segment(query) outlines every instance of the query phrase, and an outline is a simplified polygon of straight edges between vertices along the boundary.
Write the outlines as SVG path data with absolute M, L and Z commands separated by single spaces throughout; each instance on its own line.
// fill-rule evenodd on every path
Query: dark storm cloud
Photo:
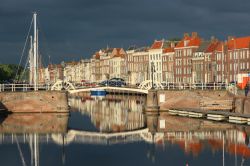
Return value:
M 58 63 L 63 60 L 77 60 L 81 58 L 89 58 L 95 51 L 108 45 L 112 47 L 123 47 L 127 48 L 130 44 L 143 45 L 150 45 L 154 39 L 177 37 L 181 38 L 184 32 L 189 32 L 196 31 L 204 38 L 208 38 L 213 35 L 223 40 L 227 38 L 227 35 L 233 35 L 240 36 L 249 35 L 250 19 L 250 14 L 249 10 L 250 0 L 242 0 L 238 1 L 232 0 L 132 0 L 0 0 L 0 37 L 1 63 L 17 63 L 20 56 L 21 52 L 30 23 L 33 11 L 37 11 L 39 15 L 40 38 L 41 52 L 46 60 L 50 55 L 52 62 Z

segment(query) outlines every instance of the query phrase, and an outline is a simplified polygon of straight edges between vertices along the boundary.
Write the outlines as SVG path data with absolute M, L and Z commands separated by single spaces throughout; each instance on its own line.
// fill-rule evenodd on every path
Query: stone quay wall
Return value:
M 5 110 L 15 113 L 65 113 L 69 112 L 67 93 L 62 91 L 31 91 L 29 92 L 1 92 L 0 95 L 0 109 Z
M 232 94 L 227 91 L 217 90 L 195 90 L 169 91 L 159 90 L 158 93 L 158 103 L 160 107 L 160 110 L 166 110 L 171 108 L 182 109 L 180 108 L 197 109 L 201 109 L 201 102 L 219 103 L 221 102 L 222 103 L 226 101 L 232 101 L 232 112 L 244 114 L 249 114 L 250 116 L 250 97 L 238 96 L 236 96 Z M 223 106 L 222 109 L 223 111 Z

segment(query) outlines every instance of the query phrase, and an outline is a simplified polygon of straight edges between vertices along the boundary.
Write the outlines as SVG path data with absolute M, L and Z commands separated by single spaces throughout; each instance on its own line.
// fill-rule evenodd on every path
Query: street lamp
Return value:
M 154 62 L 151 62 L 151 74 L 152 84 L 152 88 L 150 89 L 154 89 L 153 77 L 155 77 L 153 75 L 155 71 L 155 67 Z
M 236 42 L 235 38 L 231 39 L 234 41 L 234 51 L 233 51 L 235 59 L 237 57 L 237 75 L 239 75 L 239 58 L 238 53 L 236 57 Z M 235 60 L 234 61 L 234 82 L 236 83 L 237 78 L 236 77 L 236 71 L 235 64 Z
M 224 63 L 224 43 L 222 43 L 222 56 L 221 54 L 222 62 L 222 69 L 221 67 L 222 71 L 222 80 L 221 78 L 223 84 L 225 81 L 224 74 L 225 70 Z

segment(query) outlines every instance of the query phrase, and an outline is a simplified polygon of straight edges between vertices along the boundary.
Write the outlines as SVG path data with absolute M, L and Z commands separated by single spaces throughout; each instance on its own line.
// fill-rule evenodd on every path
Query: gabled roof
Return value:
M 228 41 L 228 48 L 229 50 L 238 49 L 249 48 L 250 42 L 250 36 L 246 36 L 248 37 L 233 38 Z
M 176 48 L 187 47 L 195 46 L 199 46 L 201 43 L 201 38 L 198 36 L 196 35 L 191 37 L 189 36 L 184 36 L 182 40 L 177 44 Z M 185 44 L 186 41 L 186 46 Z
M 221 48 L 220 52 L 222 49 L 222 45 L 220 44 L 224 44 L 223 43 L 218 41 L 213 41 L 215 42 L 212 41 L 207 48 L 205 52 L 208 53 L 214 52 L 215 50 L 220 51 L 216 49 L 220 49 Z M 220 45 L 220 48 L 219 46 Z
M 124 58 L 126 53 L 125 52 L 123 49 L 124 48 L 114 48 L 112 52 L 113 56 L 111 57 L 119 57 Z
M 155 40 L 150 49 L 161 49 L 163 45 L 163 40 L 158 41 L 156 40 Z
M 151 47 L 149 48 L 152 49 L 164 49 L 170 47 L 171 43 L 170 41 L 165 41 L 164 39 L 162 40 L 155 40 Z
M 205 52 L 210 44 L 210 41 L 202 41 L 200 45 L 196 51 L 197 52 Z
M 216 51 L 221 52 L 222 52 L 222 50 L 224 47 L 224 43 L 222 42 L 218 42 L 217 46 L 215 48 Z
M 96 52 L 93 57 L 95 59 L 100 59 L 100 56 L 99 52 Z
M 174 52 L 174 48 L 168 47 L 170 48 L 165 48 L 163 51 L 163 53 L 167 53 Z

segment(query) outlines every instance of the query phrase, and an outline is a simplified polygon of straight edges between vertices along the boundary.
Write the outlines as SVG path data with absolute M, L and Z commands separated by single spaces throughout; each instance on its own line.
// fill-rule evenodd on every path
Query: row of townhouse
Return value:
M 91 79 L 91 73 L 89 71 L 91 70 L 90 61 L 91 60 L 86 59 L 85 60 L 81 60 L 78 62 L 70 62 L 64 63 L 63 68 L 63 76 L 64 81 L 66 81 L 70 82 L 75 83 L 75 84 L 80 83 L 84 81 L 90 81 Z
M 203 82 L 207 83 L 212 82 L 236 82 L 240 78 L 242 74 L 250 73 L 250 57 L 249 53 L 250 47 L 250 37 L 243 37 L 239 38 L 229 37 L 227 41 L 223 42 L 217 40 L 217 39 L 213 38 L 209 41 L 202 41 L 200 45 L 194 54 L 192 60 L 192 83 L 199 82 Z
M 58 80 L 62 80 L 63 78 L 63 68 L 61 64 L 49 64 L 48 67 L 44 68 L 40 67 L 38 73 L 39 71 L 39 77 L 38 75 L 39 79 L 38 79 L 39 84 L 53 84 Z
M 128 70 L 130 74 L 129 80 L 131 84 L 136 84 L 148 79 L 152 79 L 151 73 L 153 69 L 153 80 L 160 82 L 183 83 L 200 83 L 223 82 L 229 83 L 230 82 L 236 82 L 242 74 L 250 73 L 250 57 L 249 53 L 250 47 L 250 36 L 237 38 L 233 37 L 229 37 L 227 41 L 223 42 L 213 37 L 208 41 L 201 39 L 195 31 L 190 35 L 185 33 L 181 41 L 175 42 L 176 41 L 155 40 L 150 48 L 143 49 L 129 48 L 127 54 Z M 153 64 L 154 68 L 151 68 Z
M 83 80 L 87 80 L 93 82 L 97 82 L 116 77 L 125 79 L 130 84 L 138 84 L 146 80 L 150 80 L 152 79 L 159 82 L 182 83 L 195 83 L 228 82 L 235 82 L 241 74 L 245 74 L 250 72 L 250 57 L 249 53 L 250 47 L 250 36 L 237 38 L 233 37 L 229 37 L 226 41 L 222 42 L 212 36 L 210 40 L 204 40 L 195 32 L 190 34 L 184 33 L 183 38 L 179 41 L 155 40 L 150 47 L 145 47 L 137 48 L 134 46 L 129 47 L 126 51 L 122 48 L 110 48 L 102 49 L 97 52 L 88 60 L 82 60 L 78 62 L 71 62 L 60 65 L 51 65 L 43 71 L 49 75 L 44 74 L 43 78 L 51 83 L 56 81 L 58 79 L 63 79 L 75 83 L 79 83 Z
M 47 83 L 52 84 L 59 80 L 62 80 L 74 83 L 74 84 L 78 84 L 84 81 L 91 82 L 98 82 L 115 77 L 120 78 L 125 78 L 127 73 L 126 68 L 126 52 L 121 48 L 108 48 L 106 49 L 102 49 L 94 54 L 91 59 L 80 60 L 79 62 L 65 62 L 67 63 L 62 62 L 61 64 L 55 65 L 50 64 L 47 68 L 43 68 L 39 69 L 39 83 Z
M 63 80 L 74 83 L 79 83 L 83 81 L 84 80 L 90 80 L 91 76 L 90 69 L 90 61 L 88 60 L 81 60 L 78 62 L 69 62 L 65 63 L 63 62 L 60 64 L 49 64 L 48 67 L 39 69 L 39 83 L 42 84 L 53 84 L 59 80 Z
M 91 59 L 91 81 L 95 82 L 99 82 L 104 80 L 116 77 L 119 78 L 126 78 L 127 74 L 127 70 L 126 69 L 127 65 L 126 60 L 126 53 L 123 48 L 109 48 L 105 49 L 102 49 L 94 54 Z

